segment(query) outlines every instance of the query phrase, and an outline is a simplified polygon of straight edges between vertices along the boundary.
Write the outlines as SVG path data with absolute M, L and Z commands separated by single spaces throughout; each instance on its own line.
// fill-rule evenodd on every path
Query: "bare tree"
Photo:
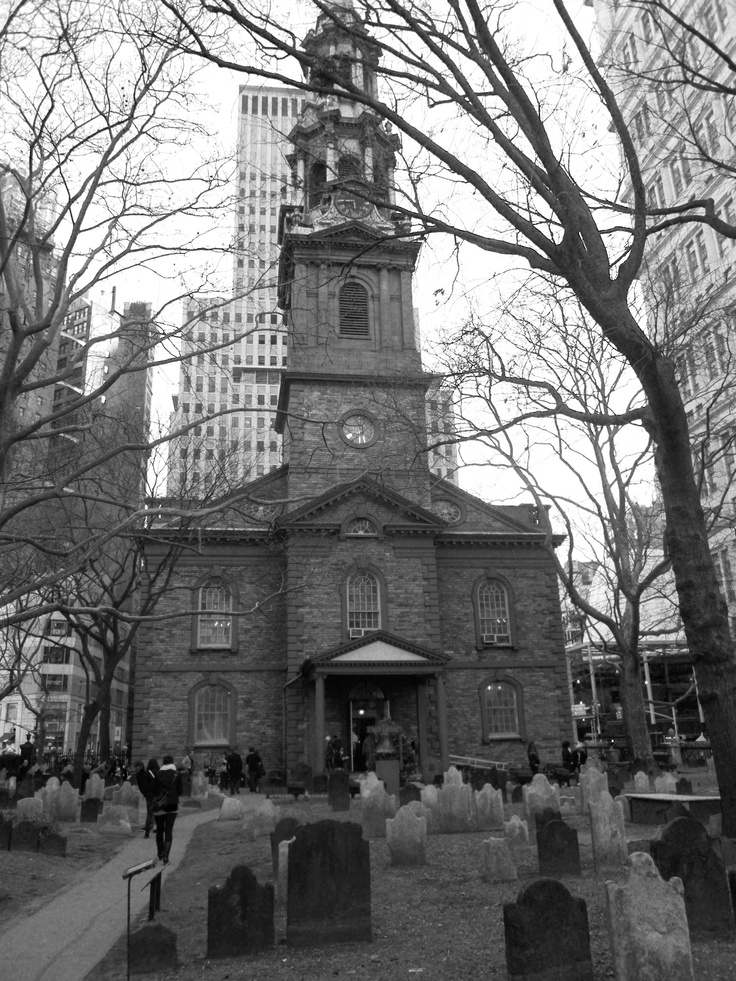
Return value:
M 676 581 L 679 603 L 716 761 L 726 833 L 736 833 L 736 660 L 726 607 L 709 547 L 708 529 L 691 456 L 688 422 L 679 387 L 675 351 L 652 337 L 634 299 L 649 237 L 655 228 L 635 141 L 615 96 L 563 1 L 551 0 L 567 45 L 567 56 L 551 67 L 545 54 L 526 50 L 521 40 L 510 41 L 512 5 L 483 6 L 474 0 L 453 0 L 435 17 L 429 4 L 402 0 L 354 1 L 349 7 L 313 0 L 314 14 L 340 31 L 340 50 L 333 59 L 323 57 L 308 41 L 300 46 L 287 19 L 280 22 L 272 6 L 163 0 L 176 23 L 189 31 L 187 45 L 192 53 L 250 76 L 299 85 L 325 98 L 339 94 L 380 115 L 404 136 L 416 173 L 397 209 L 415 222 L 418 235 L 448 233 L 481 252 L 511 257 L 576 297 L 608 344 L 630 365 L 643 394 L 642 403 L 629 413 L 588 412 L 591 425 L 618 425 L 636 420 L 651 436 L 666 522 L 665 545 Z M 628 201 L 602 194 L 595 166 L 601 134 L 611 130 L 620 147 Z M 670 220 L 710 226 L 719 235 L 736 238 L 736 228 L 701 200 L 669 205 Z M 356 73 L 343 70 L 365 42 L 366 30 L 374 37 L 382 95 L 364 89 Z M 580 85 L 596 107 L 583 127 L 569 107 L 582 97 Z M 549 391 L 549 411 L 575 417 L 575 412 Z M 438 175 L 447 192 L 433 200 L 426 177 Z M 249 50 L 248 63 L 240 64 L 232 52 L 237 43 Z

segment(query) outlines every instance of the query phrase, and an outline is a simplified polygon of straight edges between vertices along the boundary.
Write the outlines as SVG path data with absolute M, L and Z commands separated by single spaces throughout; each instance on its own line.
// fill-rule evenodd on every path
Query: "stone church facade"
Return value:
M 423 370 L 413 315 L 412 278 L 419 249 L 393 211 L 390 196 L 397 139 L 366 109 L 332 93 L 309 96 L 293 134 L 294 197 L 281 208 L 279 296 L 288 321 L 290 362 L 280 389 L 278 423 L 284 437 L 284 466 L 239 490 L 211 521 L 186 532 L 173 525 L 152 528 L 152 555 L 179 536 L 186 545 L 169 592 L 157 610 L 164 618 L 141 631 L 135 693 L 133 755 L 140 758 L 192 748 L 198 761 L 219 756 L 227 747 L 257 745 L 268 769 L 291 769 L 304 759 L 321 772 L 327 736 L 338 736 L 358 769 L 365 733 L 389 718 L 405 747 L 414 744 L 424 776 L 449 765 L 450 755 L 525 763 L 527 740 L 534 737 L 547 759 L 558 760 L 560 742 L 571 735 L 570 701 L 556 573 L 545 546 L 552 533 L 533 506 L 492 506 L 431 474 L 427 466 L 426 399 L 438 379 Z M 325 13 L 304 42 L 362 87 L 374 85 L 375 48 L 347 5 L 334 8 L 354 25 L 347 35 Z

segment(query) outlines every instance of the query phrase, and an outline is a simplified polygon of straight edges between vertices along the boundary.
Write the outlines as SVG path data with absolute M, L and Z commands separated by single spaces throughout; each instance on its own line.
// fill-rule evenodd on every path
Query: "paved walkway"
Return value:
M 8 977 L 16 981 L 80 981 L 107 953 L 126 930 L 127 906 L 127 884 L 122 877 L 124 871 L 155 856 L 155 842 L 138 834 L 107 863 L 58 895 L 35 914 L 21 921 L 0 934 L 1 962 L 11 969 Z M 177 867 L 197 826 L 217 818 L 220 810 L 194 811 L 180 809 L 175 828 L 170 862 L 164 873 L 162 887 L 165 892 L 167 873 Z M 148 889 L 142 890 L 154 873 L 150 871 L 133 876 L 131 887 L 131 920 L 148 904 Z M 249 795 L 240 798 L 246 804 Z

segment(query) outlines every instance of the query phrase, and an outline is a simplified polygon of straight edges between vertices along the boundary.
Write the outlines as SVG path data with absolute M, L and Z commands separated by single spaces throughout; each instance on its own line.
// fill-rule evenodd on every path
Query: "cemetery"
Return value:
M 453 766 L 435 786 L 411 785 L 390 796 L 373 773 L 358 781 L 358 793 L 343 773 L 331 775 L 323 792 L 228 798 L 213 790 L 182 801 L 181 816 L 210 810 L 212 819 L 198 826 L 181 862 L 163 876 L 160 909 L 151 923 L 143 913 L 132 922 L 133 976 L 188 981 L 200 976 L 315 981 L 331 977 L 444 979 L 453 976 L 538 981 L 725 981 L 733 976 L 736 942 L 734 911 L 736 851 L 731 841 L 718 837 L 718 817 L 672 805 L 672 787 L 641 776 L 625 782 L 622 794 L 610 794 L 607 774 L 591 763 L 581 773 L 579 785 L 559 786 L 540 774 L 524 785 L 473 787 Z M 60 787 L 5 807 L 0 830 L 4 864 L 25 863 L 26 877 L 57 879 L 56 888 L 81 872 L 85 843 L 93 862 L 122 847 L 137 834 L 140 804 L 132 787 L 101 789 L 102 796 L 60 805 Z M 86 978 L 110 980 L 127 976 L 122 921 L 119 941 Z M 638 794 L 668 800 L 667 821 L 633 824 L 631 802 Z M 24 907 L 19 875 L 3 879 L 0 901 L 12 920 Z M 707 770 L 679 787 L 683 800 L 712 796 Z M 42 839 L 54 838 L 57 850 L 43 851 Z

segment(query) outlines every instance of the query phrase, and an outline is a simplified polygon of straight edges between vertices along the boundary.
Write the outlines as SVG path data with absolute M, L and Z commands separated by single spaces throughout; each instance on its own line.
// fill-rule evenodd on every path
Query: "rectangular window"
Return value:
M 486 709 L 488 724 L 488 736 L 493 737 L 500 737 L 519 734 L 518 712 L 516 690 L 511 684 L 503 682 L 489 684 L 486 689 Z
M 208 586 L 199 589 L 198 642 L 198 647 L 229 647 L 231 642 L 232 620 L 232 599 L 228 589 L 220 586 Z
M 733 580 L 731 562 L 727 547 L 724 547 L 713 553 L 713 558 L 719 583 L 723 592 L 727 599 L 732 600 L 736 597 Z

